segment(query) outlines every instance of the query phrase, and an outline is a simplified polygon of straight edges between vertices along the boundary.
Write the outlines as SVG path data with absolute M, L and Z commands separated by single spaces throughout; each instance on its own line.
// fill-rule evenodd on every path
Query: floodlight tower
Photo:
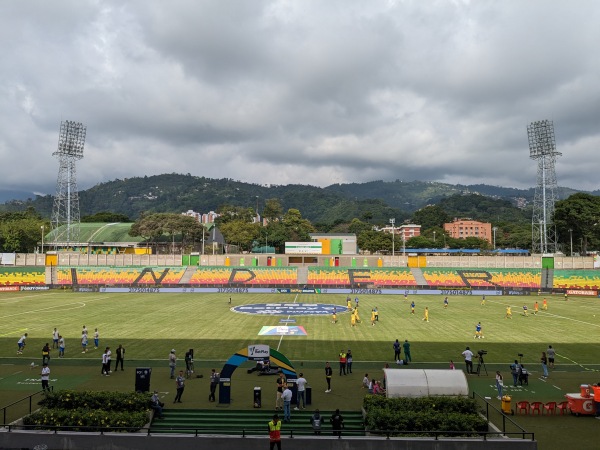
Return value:
M 553 122 L 548 120 L 544 120 L 531 123 L 527 128 L 530 152 L 530 159 L 538 160 L 537 183 L 534 198 L 532 222 L 532 253 L 557 253 L 557 237 L 556 228 L 553 222 L 555 203 L 558 199 L 557 191 L 558 189 L 555 170 L 556 157 L 563 155 L 556 150 Z
M 55 243 L 59 242 L 68 246 L 79 243 L 80 212 L 76 176 L 76 161 L 83 158 L 83 152 L 86 134 L 86 127 L 81 123 L 70 121 L 62 121 L 60 127 L 60 132 L 57 151 L 52 154 L 59 159 L 59 168 L 56 194 L 54 199 L 51 223 L 52 231 L 54 232 L 53 239 Z

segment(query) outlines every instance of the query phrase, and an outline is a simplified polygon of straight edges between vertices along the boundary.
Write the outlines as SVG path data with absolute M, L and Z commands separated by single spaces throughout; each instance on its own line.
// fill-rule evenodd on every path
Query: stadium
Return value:
M 338 407 L 347 414 L 347 437 L 355 448 L 385 447 L 386 439 L 371 432 L 365 437 L 360 410 L 369 394 L 360 388 L 365 371 L 380 379 L 385 363 L 397 370 L 420 369 L 447 369 L 450 361 L 464 371 L 461 354 L 466 346 L 486 353 L 474 374 L 467 374 L 468 388 L 502 438 L 510 437 L 509 445 L 530 448 L 560 439 L 562 427 L 570 426 L 591 437 L 598 433 L 593 420 L 569 414 L 520 409 L 523 403 L 564 404 L 567 393 L 577 391 L 582 383 L 597 383 L 600 336 L 595 318 L 600 278 L 594 258 L 520 254 L 436 254 L 432 252 L 409 252 L 399 255 L 298 255 L 272 254 L 161 255 L 126 253 L 86 253 L 70 250 L 37 254 L 4 254 L 0 275 L 2 339 L 2 396 L 12 407 L 4 409 L 5 425 L 29 412 L 23 398 L 36 399 L 39 376 L 32 376 L 28 365 L 39 363 L 39 351 L 50 338 L 52 329 L 57 326 L 68 342 L 65 358 L 52 360 L 52 383 L 55 389 L 131 391 L 136 381 L 133 368 L 152 368 L 151 388 L 166 398 L 165 423 L 153 420 L 146 432 L 153 436 L 163 436 L 165 429 L 185 434 L 213 434 L 220 428 L 213 420 L 228 421 L 250 437 L 244 448 L 261 448 L 260 440 L 252 440 L 253 424 L 262 431 L 274 409 L 274 378 L 246 374 L 255 364 L 248 354 L 249 346 L 264 345 L 271 349 L 271 358 L 291 379 L 303 371 L 312 390 L 312 404 L 304 411 L 293 412 L 291 424 L 285 424 L 286 448 L 310 445 L 309 414 L 316 407 L 330 415 Z M 101 345 L 126 347 L 125 370 L 108 378 L 97 374 L 101 350 L 78 351 L 82 324 L 100 330 Z M 183 405 L 170 407 L 173 384 L 168 375 L 167 355 L 175 349 L 183 368 L 183 354 L 194 349 L 195 372 L 203 378 L 189 377 Z M 410 365 L 402 366 L 391 356 L 394 339 L 410 342 L 413 351 Z M 530 370 L 529 385 L 511 386 L 509 366 L 516 359 Z M 538 356 L 551 344 L 556 349 L 556 367 L 547 379 L 542 376 Z M 495 373 L 498 369 L 505 377 L 505 394 L 511 397 L 510 415 L 502 414 L 502 402 L 496 399 Z M 339 349 L 352 348 L 355 374 L 337 375 Z M 211 367 L 221 373 L 217 404 L 206 401 Z M 506 448 L 491 435 L 483 440 L 467 440 L 461 448 Z M 324 361 L 330 361 L 334 372 L 332 392 L 325 394 Z M 14 354 L 17 340 L 26 331 L 28 356 Z M 94 441 L 93 446 L 122 445 L 117 436 Z M 27 447 L 34 441 L 20 433 L 18 441 L 3 441 Z M 482 323 L 485 340 L 475 341 L 475 324 Z M 262 408 L 257 410 L 253 397 L 257 389 L 262 392 Z M 446 437 L 419 442 L 425 449 Z M 363 316 L 353 326 L 350 319 L 355 309 Z M 207 445 L 236 448 L 220 439 Z M 511 321 L 506 319 L 507 306 L 515 313 Z M 325 444 L 337 449 L 336 439 Z M 199 414 L 208 410 L 210 419 Z M 378 310 L 376 322 L 371 312 Z

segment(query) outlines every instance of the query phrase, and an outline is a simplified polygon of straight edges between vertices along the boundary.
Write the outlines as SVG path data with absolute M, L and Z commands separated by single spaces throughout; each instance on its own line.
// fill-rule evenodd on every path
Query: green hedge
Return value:
M 45 398 L 40 401 L 39 405 L 43 407 L 60 409 L 85 408 L 119 412 L 131 412 L 147 410 L 149 406 L 150 395 L 132 392 L 128 393 L 114 392 L 103 392 L 62 390 L 60 391 L 48 393 Z
M 457 435 L 467 436 L 474 435 L 488 430 L 487 421 L 479 415 L 476 400 L 465 397 L 434 397 L 412 398 L 389 398 L 372 395 L 367 395 L 363 404 L 366 411 L 365 423 L 368 431 L 388 431 L 395 436 L 412 436 L 419 435 L 424 436 L 433 435 L 427 432 L 461 432 Z M 408 430 L 414 433 L 401 433 Z
M 139 430 L 148 422 L 149 394 L 109 392 L 78 392 L 65 390 L 47 394 L 47 396 L 38 403 L 42 406 L 40 410 L 24 418 L 24 424 L 30 428 L 39 429 L 57 427 L 67 427 L 72 431 L 92 431 L 97 428 L 116 428 L 122 431 L 130 432 Z

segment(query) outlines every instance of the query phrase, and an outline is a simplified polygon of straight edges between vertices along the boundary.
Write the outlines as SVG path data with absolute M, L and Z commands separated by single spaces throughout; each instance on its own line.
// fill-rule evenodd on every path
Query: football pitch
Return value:
M 39 390 L 39 368 L 31 369 L 31 364 L 40 365 L 43 344 L 52 342 L 52 331 L 56 327 L 66 340 L 66 358 L 58 359 L 56 349 L 51 352 L 52 383 L 56 388 L 126 390 L 134 388 L 133 367 L 153 367 L 152 388 L 160 390 L 167 399 L 173 391 L 167 361 L 170 350 L 175 348 L 178 359 L 178 370 L 184 368 L 183 354 L 193 348 L 196 372 L 204 378 L 188 380 L 183 408 L 216 407 L 207 401 L 209 368 L 221 369 L 228 357 L 252 344 L 267 344 L 287 357 L 298 372 L 303 372 L 313 388 L 313 407 L 360 410 L 365 392 L 360 385 L 366 372 L 380 380 L 384 363 L 400 368 L 447 368 L 451 359 L 459 370 L 465 368 L 461 354 L 467 345 L 474 351 L 486 350 L 481 374 L 468 376 L 469 388 L 496 401 L 494 373 L 499 369 L 504 375 L 506 391 L 514 400 L 562 401 L 566 392 L 579 392 L 579 384 L 600 382 L 600 311 L 597 298 L 547 296 L 548 310 L 542 311 L 542 296 L 487 296 L 483 305 L 481 296 L 449 296 L 448 307 L 444 308 L 443 295 L 410 295 L 406 298 L 394 295 L 358 295 L 361 322 L 352 327 L 346 304 L 346 295 L 326 294 L 96 293 L 74 293 L 70 291 L 52 290 L 41 292 L 3 293 L 0 297 L 0 394 L 2 406 Z M 275 377 L 260 377 L 245 370 L 253 365 L 249 362 L 237 370 L 232 380 L 232 408 L 252 408 L 252 388 L 262 386 L 267 409 L 274 400 Z M 110 345 L 115 362 L 115 349 L 120 343 L 125 349 L 125 372 L 102 378 L 100 371 L 101 350 Z M 531 373 L 529 386 L 513 388 L 509 364 L 520 359 Z M 547 422 L 556 418 L 525 419 L 525 429 L 546 435 L 560 434 L 566 417 L 549 432 Z M 410 341 L 412 362 L 408 367 L 395 365 L 393 345 L 394 339 Z M 541 378 L 540 356 L 549 344 L 556 349 L 556 368 L 547 380 Z M 352 349 L 354 361 L 352 376 L 338 376 L 338 353 Z M 326 396 L 323 366 L 329 360 L 334 370 L 333 392 Z M 82 353 L 80 340 L 83 324 L 87 327 L 90 339 L 87 353 Z M 17 355 L 17 341 L 24 332 L 29 335 L 23 355 Z M 96 327 L 101 335 L 99 349 L 93 349 L 93 333 Z M 477 322 L 482 323 L 483 339 L 474 339 Z M 377 307 L 380 319 L 371 325 L 371 310 Z M 332 323 L 331 306 L 336 305 L 337 323 Z M 598 421 L 572 417 L 591 425 L 598 425 Z M 507 305 L 512 307 L 512 319 L 505 318 Z M 423 321 L 425 306 L 429 311 L 429 322 Z M 523 305 L 528 305 L 528 316 L 523 316 Z M 540 312 L 532 314 L 537 300 Z M 415 313 L 411 315 L 411 303 L 415 301 Z

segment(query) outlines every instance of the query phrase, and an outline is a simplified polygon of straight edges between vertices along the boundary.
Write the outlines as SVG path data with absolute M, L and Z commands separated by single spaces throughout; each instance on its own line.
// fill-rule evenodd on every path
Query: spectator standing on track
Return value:
M 326 380 L 327 384 L 327 390 L 324 392 L 329 393 L 331 392 L 331 386 L 332 372 L 333 374 L 332 369 L 329 362 L 326 362 L 325 371 Z
M 407 364 L 412 361 L 411 355 L 410 344 L 406 339 L 404 343 L 403 346 L 403 348 L 405 356 L 405 364 Z
M 339 354 L 339 375 L 346 375 L 346 371 L 347 355 L 345 351 L 341 350 Z
M 287 423 L 291 422 L 291 403 L 292 397 L 293 395 L 291 390 L 288 385 L 286 385 L 282 394 L 283 405 L 284 411 L 284 422 L 288 422 Z
M 499 401 L 502 397 L 503 387 L 503 378 L 500 371 L 496 371 L 496 385 L 498 393 L 498 395 L 497 399 L 499 399 Z
M 42 364 L 47 363 L 49 363 L 50 357 L 50 350 L 49 343 L 46 343 L 42 349 Z
M 305 390 L 307 382 L 302 373 L 300 373 L 298 379 L 296 380 L 297 390 L 297 406 L 293 409 L 297 410 L 301 409 L 305 409 L 306 403 L 305 394 Z
M 179 374 L 176 379 L 176 396 L 173 403 L 177 402 L 182 403 L 181 398 L 185 388 L 185 379 L 184 374 L 182 370 L 180 370 Z
M 52 345 L 52 349 L 57 348 L 58 348 L 59 333 L 56 327 L 55 327 L 52 334 L 53 343 Z
M 276 410 L 283 410 L 283 404 L 282 395 L 284 390 L 287 385 L 287 381 L 285 377 L 283 372 L 280 370 L 278 378 L 276 384 L 277 384 L 276 401 Z
M 347 373 L 350 374 L 352 373 L 352 368 L 353 358 L 352 353 L 350 349 L 349 348 L 346 354 L 346 365 Z
M 116 358 L 115 372 L 118 368 L 120 362 L 121 367 L 121 371 L 123 371 L 124 360 L 125 350 L 121 343 L 116 350 L 116 354 L 117 360 Z
M 220 377 L 219 373 L 217 373 L 215 369 L 212 369 L 210 377 L 210 387 L 209 402 L 215 402 L 216 400 L 215 396 L 216 388 L 219 382 Z
M 552 369 L 554 369 L 555 365 L 555 355 L 556 353 L 552 346 L 553 345 L 549 345 L 547 350 L 546 353 L 547 354 L 549 367 Z
M 462 352 L 462 356 L 464 357 L 465 363 L 466 364 L 467 374 L 469 374 L 473 373 L 473 365 L 472 360 L 473 354 L 469 347 L 467 346 L 465 351 Z
M 47 362 L 44 362 L 43 365 L 41 372 L 41 380 L 42 390 L 45 391 L 49 391 L 49 385 L 50 369 Z
M 546 352 L 542 352 L 540 361 L 542 366 L 543 374 L 543 378 L 547 378 L 548 376 L 548 362 Z
M 111 352 L 110 347 L 106 347 L 107 351 L 106 350 L 107 358 L 107 367 L 108 373 L 112 373 L 111 366 L 112 354 L 112 350 Z
M 175 371 L 177 358 L 175 353 L 176 353 L 175 349 L 172 349 L 169 355 L 170 378 L 173 379 L 175 378 Z
M 393 344 L 394 352 L 394 361 L 398 361 L 400 359 L 401 353 L 400 344 L 398 339 L 397 338 Z
M 514 363 L 510 365 L 510 366 L 511 373 L 513 377 L 513 386 L 517 386 L 519 379 L 520 363 L 516 360 L 514 360 Z

